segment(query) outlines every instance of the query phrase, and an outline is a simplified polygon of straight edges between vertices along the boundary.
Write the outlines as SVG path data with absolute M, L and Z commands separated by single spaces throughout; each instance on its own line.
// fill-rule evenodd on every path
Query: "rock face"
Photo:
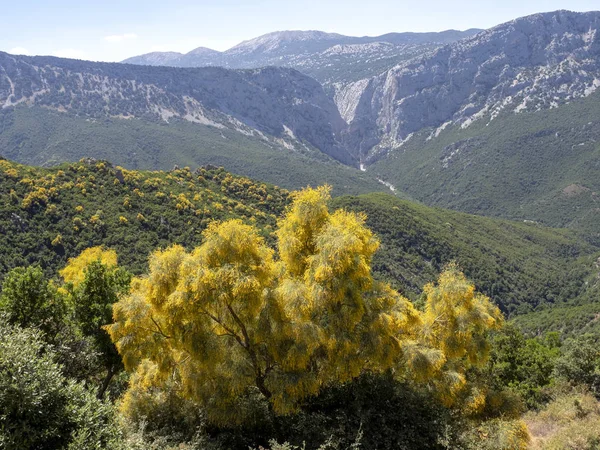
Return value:
M 295 70 L 275 67 L 249 70 L 230 70 L 219 68 L 186 69 L 165 67 L 148 67 L 120 64 L 97 63 L 49 57 L 24 57 L 0 53 L 0 107 L 7 108 L 19 105 L 37 105 L 64 112 L 97 119 L 102 117 L 135 118 L 158 121 L 184 120 L 219 127 L 233 128 L 243 134 L 255 134 L 278 143 L 292 150 L 307 150 L 309 145 L 349 165 L 356 165 L 356 159 L 338 142 L 345 125 L 334 103 L 325 94 L 319 83 Z
M 557 107 L 576 98 L 588 96 L 600 86 L 600 12 L 580 13 L 557 11 L 520 18 L 485 31 L 471 30 L 460 32 L 390 34 L 372 38 L 356 38 L 314 31 L 273 33 L 242 43 L 226 52 L 209 55 L 193 64 L 218 64 L 231 67 L 249 67 L 274 64 L 294 67 L 318 80 L 333 99 L 341 116 L 347 124 L 341 139 L 348 151 L 366 164 L 403 145 L 414 133 L 427 128 L 433 128 L 432 139 L 445 127 L 456 125 L 466 127 L 478 120 L 492 120 L 499 114 Z M 188 53 L 166 64 L 186 65 L 191 59 Z M 135 61 L 152 64 L 156 57 L 144 56 Z
M 580 13 L 559 11 L 521 18 L 480 33 L 473 37 L 453 43 L 399 64 L 381 75 L 346 85 L 336 93 L 336 102 L 342 115 L 349 123 L 346 138 L 347 145 L 360 151 L 360 158 L 365 160 L 399 147 L 415 132 L 428 127 L 440 128 L 456 123 L 466 128 L 476 120 L 491 120 L 502 112 L 516 112 L 556 107 L 576 98 L 588 96 L 600 86 L 600 12 Z
M 164 57 L 154 53 L 128 58 L 124 63 L 147 65 L 164 65 L 182 67 L 220 66 L 228 68 L 255 68 L 273 65 L 295 68 L 315 78 L 327 86 L 335 83 L 353 81 L 378 74 L 402 61 L 450 42 L 476 34 L 480 29 L 463 31 L 452 30 L 436 33 L 394 33 L 373 37 L 355 37 L 317 31 L 282 31 L 271 33 L 243 42 L 224 52 L 201 48 L 192 51 L 186 54 L 173 57 L 173 53 L 165 52 Z

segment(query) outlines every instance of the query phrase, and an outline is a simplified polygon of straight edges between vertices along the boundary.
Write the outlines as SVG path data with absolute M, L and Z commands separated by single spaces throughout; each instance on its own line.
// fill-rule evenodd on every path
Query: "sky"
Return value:
M 391 32 L 418 31 L 440 31 L 448 29 L 488 28 L 524 15 L 561 9 L 580 11 L 600 10 L 600 0 L 422 0 L 418 1 L 392 0 L 190 0 L 24 0 L 18 1 L 0 0 L 0 50 L 16 54 L 50 55 L 98 61 L 120 61 L 128 57 L 155 51 L 171 51 L 186 52 L 201 46 L 223 51 L 240 42 L 269 32 L 283 30 L 318 30 L 356 36 L 379 35 Z

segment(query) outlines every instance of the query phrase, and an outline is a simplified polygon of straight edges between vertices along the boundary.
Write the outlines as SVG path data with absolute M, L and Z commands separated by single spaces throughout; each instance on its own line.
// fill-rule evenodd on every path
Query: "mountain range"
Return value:
M 222 164 L 234 172 L 259 178 L 290 188 L 331 181 L 339 193 L 388 189 L 426 203 L 476 213 L 570 227 L 599 234 L 597 197 L 600 187 L 595 169 L 600 163 L 597 89 L 600 85 L 600 12 L 557 11 L 520 18 L 484 31 L 384 35 L 374 38 L 356 38 L 320 32 L 277 32 L 248 41 L 222 53 L 200 48 L 186 55 L 156 54 L 128 60 L 129 64 L 94 63 L 46 57 L 29 57 L 0 54 L 0 102 L 3 106 L 0 140 L 4 156 L 28 163 L 45 164 L 85 156 L 86 147 L 75 138 L 65 144 L 56 130 L 74 130 L 102 141 L 102 156 L 135 168 L 167 168 L 173 164 Z M 306 61 L 313 61 L 316 68 L 347 74 L 344 64 L 365 56 L 367 48 L 372 54 L 346 78 L 310 75 Z M 138 64 L 214 65 L 219 57 L 224 65 L 247 68 L 142 66 Z M 377 64 L 391 47 L 403 50 L 382 65 Z M 119 147 L 131 140 L 134 150 L 124 151 Z M 145 135 L 160 136 L 141 146 Z M 354 55 L 342 62 L 331 55 Z M 274 63 L 287 67 L 251 68 Z M 329 55 L 326 64 L 313 55 Z M 45 124 L 32 131 L 31 124 Z
M 355 169 L 357 160 L 340 141 L 345 125 L 332 99 L 327 96 L 317 81 L 293 69 L 272 67 L 247 70 L 233 70 L 216 67 L 190 69 L 87 62 L 49 57 L 26 57 L 0 53 L 1 152 L 5 157 L 40 165 L 81 158 L 93 153 L 129 167 L 164 168 L 179 165 L 220 164 L 245 175 L 256 177 L 290 188 L 327 182 L 346 186 L 356 193 L 386 188 Z M 91 146 L 101 147 L 92 152 Z M 132 143 L 124 149 L 124 142 Z
M 376 75 L 402 61 L 454 41 L 473 35 L 483 30 L 471 29 L 464 31 L 448 30 L 443 32 L 419 33 L 393 33 L 372 37 L 355 37 L 319 31 L 278 31 L 245 41 L 223 52 L 201 47 L 184 54 L 176 52 L 156 52 L 132 57 L 123 61 L 124 63 L 181 67 L 219 66 L 233 69 L 272 66 L 289 67 L 294 68 L 316 79 L 327 87 Z

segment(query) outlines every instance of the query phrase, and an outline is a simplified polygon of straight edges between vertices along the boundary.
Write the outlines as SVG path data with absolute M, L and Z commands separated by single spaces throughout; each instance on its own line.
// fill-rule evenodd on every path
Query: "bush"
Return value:
M 554 380 L 554 368 L 560 352 L 558 337 L 555 333 L 549 333 L 545 339 L 533 338 L 528 339 L 516 327 L 509 325 L 494 335 L 492 343 L 492 350 L 489 361 L 485 370 L 492 385 L 495 389 L 501 391 L 507 389 L 519 395 L 528 408 L 535 408 L 549 400 L 549 392 Z
M 63 298 L 52 284 L 48 283 L 41 268 L 37 266 L 30 266 L 26 268 L 19 267 L 10 271 L 4 280 L 0 297 L 0 311 L 5 314 L 9 323 L 25 327 L 33 326 L 42 330 L 47 338 L 53 339 L 63 326 L 63 320 L 67 312 L 67 308 Z
M 144 435 L 145 439 L 158 440 L 171 444 L 191 441 L 204 424 L 204 418 L 201 409 L 191 401 L 179 397 L 174 386 L 169 386 L 173 389 L 162 389 L 150 388 L 137 390 L 133 395 L 126 395 L 121 404 L 121 408 L 125 402 L 127 407 L 123 417 L 129 433 L 135 435 Z
M 461 426 L 450 410 L 444 407 L 427 392 L 420 392 L 410 385 L 395 381 L 389 375 L 375 375 L 365 374 L 353 382 L 348 384 L 329 387 L 324 393 L 308 401 L 297 415 L 279 418 L 273 427 L 278 431 L 277 440 L 299 446 L 305 444 L 308 449 L 318 448 L 325 442 L 335 443 L 336 447 L 340 449 L 353 448 L 360 436 L 360 448 L 369 449 L 392 449 L 409 450 L 442 449 L 450 447 L 456 438 L 456 432 Z
M 54 362 L 52 351 L 44 345 L 39 332 L 31 329 L 23 329 L 0 322 L 0 448 L 8 450 L 81 448 L 92 449 L 116 448 L 119 437 L 112 406 L 99 400 L 81 384 L 65 378 L 59 365 Z
M 574 384 L 582 384 L 592 391 L 596 396 L 600 396 L 600 352 L 595 336 L 584 336 L 568 341 L 564 346 L 562 354 L 556 364 L 555 372 L 557 376 L 566 380 Z

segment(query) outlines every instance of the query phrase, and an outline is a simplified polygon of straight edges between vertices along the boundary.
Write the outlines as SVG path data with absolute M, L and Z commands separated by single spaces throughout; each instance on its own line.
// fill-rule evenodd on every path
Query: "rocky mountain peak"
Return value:
M 279 31 L 267 34 L 245 41 L 226 51 L 222 52 L 200 48 L 174 58 L 166 54 L 162 59 L 156 54 L 138 56 L 127 59 L 125 63 L 149 65 L 164 65 L 180 67 L 195 67 L 218 66 L 236 69 L 262 67 L 272 65 L 295 68 L 319 81 L 328 89 L 333 83 L 353 81 L 379 74 L 400 62 L 449 42 L 476 34 L 477 30 L 470 30 L 463 32 L 454 30 L 428 33 L 390 33 L 380 36 L 370 36 L 356 37 L 313 30 L 307 31 Z
M 177 60 L 183 56 L 183 54 L 178 52 L 153 52 L 145 54 L 136 57 L 130 58 L 122 62 L 127 63 L 143 65 L 170 65 Z
M 327 45 L 333 41 L 337 42 L 348 38 L 339 34 L 325 32 L 313 30 L 305 31 L 293 30 L 291 31 L 278 31 L 269 33 L 250 40 L 244 41 L 230 49 L 228 53 L 232 55 L 242 53 L 271 53 L 279 51 L 291 45 L 300 43 L 305 45 L 308 43 L 323 42 Z
M 198 47 L 185 54 L 187 56 L 211 56 L 220 55 L 222 52 L 205 47 Z
M 436 128 L 456 124 L 466 127 L 479 119 L 493 120 L 498 114 L 556 107 L 575 98 L 588 96 L 600 86 L 600 12 L 581 13 L 557 11 L 520 18 L 400 63 L 381 75 L 346 86 L 336 96 L 338 107 L 350 124 L 349 139 L 353 146 L 364 149 L 369 148 L 367 155 L 400 147 L 415 132 L 428 127 Z

